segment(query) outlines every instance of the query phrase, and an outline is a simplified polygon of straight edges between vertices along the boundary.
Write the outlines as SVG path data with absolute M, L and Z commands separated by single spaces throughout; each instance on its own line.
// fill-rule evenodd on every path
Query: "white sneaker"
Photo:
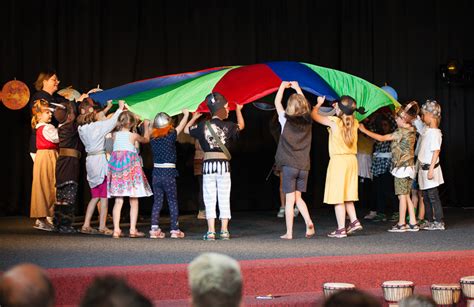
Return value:
M 369 214 L 368 214 L 365 216 L 364 217 L 365 220 L 372 220 L 377 216 L 377 212 L 375 211 L 370 211 Z
M 278 218 L 284 218 L 285 216 L 285 209 L 284 207 L 280 207 L 279 211 L 277 215 Z

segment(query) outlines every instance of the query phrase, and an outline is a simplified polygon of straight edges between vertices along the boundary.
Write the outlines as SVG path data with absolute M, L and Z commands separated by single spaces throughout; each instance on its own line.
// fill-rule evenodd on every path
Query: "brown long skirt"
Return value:
M 33 170 L 33 176 L 31 198 L 30 218 L 43 218 L 48 216 L 52 217 L 54 213 L 54 205 L 56 201 L 55 175 L 56 165 L 56 161 L 59 153 L 55 150 L 38 150 L 36 154 Z

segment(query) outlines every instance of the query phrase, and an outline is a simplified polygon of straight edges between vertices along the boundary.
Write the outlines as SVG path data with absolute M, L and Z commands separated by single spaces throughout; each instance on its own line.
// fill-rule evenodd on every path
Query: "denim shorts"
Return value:
M 283 183 L 282 186 L 282 190 L 284 194 L 295 192 L 295 191 L 306 192 L 308 175 L 309 171 L 306 171 L 291 167 L 287 166 L 282 166 L 282 172 L 283 176 L 282 179 Z

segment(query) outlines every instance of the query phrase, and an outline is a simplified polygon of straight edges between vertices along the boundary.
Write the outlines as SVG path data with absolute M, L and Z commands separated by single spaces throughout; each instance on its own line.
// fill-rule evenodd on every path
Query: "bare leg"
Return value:
M 95 208 L 96 205 L 99 200 L 99 198 L 92 198 L 89 202 L 86 211 L 86 213 L 83 226 L 82 227 L 83 229 L 90 228 L 90 224 L 92 216 L 94 212 Z
M 421 190 L 419 190 L 417 191 L 419 200 L 418 211 L 418 219 L 421 220 L 425 218 L 425 208 L 424 201 L 423 199 Z
M 409 216 L 409 222 L 411 225 L 415 225 L 417 223 L 416 216 L 413 203 L 412 204 L 411 199 L 408 193 L 405 197 L 407 201 L 408 210 Z
M 296 198 L 296 205 L 304 219 L 306 226 L 306 236 L 310 236 L 314 235 L 315 231 L 314 230 L 314 226 L 312 221 L 306 204 L 304 201 L 301 196 L 301 192 L 296 190 L 295 194 Z
M 117 197 L 115 200 L 115 202 L 113 210 L 113 217 L 114 233 L 116 233 L 120 234 L 121 230 L 120 227 L 120 223 L 121 211 L 123 203 L 123 197 Z
M 293 193 L 287 193 L 286 196 L 285 214 L 286 226 L 287 230 L 285 235 L 280 236 L 280 238 L 285 239 L 292 239 L 293 222 L 294 218 L 294 210 L 295 196 L 295 192 L 291 192 Z
M 345 204 L 344 204 L 348 215 L 351 223 L 357 220 L 356 210 L 354 204 L 354 202 L 345 202 Z
M 108 199 L 106 198 L 100 198 L 100 202 L 99 219 L 99 229 L 102 229 L 100 230 L 107 228 L 106 225 L 107 216 L 108 210 Z
M 340 204 L 335 205 L 335 213 L 337 221 L 338 226 L 338 230 L 339 229 L 345 228 L 345 224 L 346 208 L 345 204 L 342 203 Z
M 398 195 L 399 201 L 399 218 L 398 225 L 405 225 L 406 215 L 407 206 L 406 199 L 405 195 Z
M 211 218 L 207 219 L 208 228 L 208 232 L 215 232 L 215 218 Z
M 223 219 L 221 219 L 221 231 L 223 232 L 228 231 L 228 227 L 229 219 L 225 218 Z
M 138 198 L 132 197 L 131 196 L 129 200 L 130 204 L 130 233 L 136 233 L 137 231 L 136 227 L 138 215 L 139 208 L 138 205 L 139 205 Z

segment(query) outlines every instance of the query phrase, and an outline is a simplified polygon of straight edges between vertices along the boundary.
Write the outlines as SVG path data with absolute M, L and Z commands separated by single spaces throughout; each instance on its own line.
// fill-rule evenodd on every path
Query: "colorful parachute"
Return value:
M 361 120 L 380 108 L 386 106 L 399 106 L 398 102 L 384 90 L 358 77 L 339 71 L 310 64 L 297 62 L 268 62 L 268 63 L 239 66 L 233 66 L 217 67 L 194 72 L 163 76 L 127 84 L 104 91 L 91 94 L 91 98 L 103 105 L 109 99 L 115 100 L 124 99 L 129 106 L 130 110 L 144 118 L 153 119 L 158 112 L 165 112 L 172 116 L 180 113 L 185 107 L 191 111 L 208 112 L 204 99 L 209 92 L 218 92 L 224 95 L 228 101 L 232 110 L 236 104 L 245 104 L 269 95 L 277 91 L 282 81 L 298 81 L 303 91 L 318 96 L 326 96 L 326 100 L 333 101 L 344 95 L 349 95 L 355 98 L 359 106 L 364 106 L 367 112 L 365 115 L 357 114 L 357 118 Z

